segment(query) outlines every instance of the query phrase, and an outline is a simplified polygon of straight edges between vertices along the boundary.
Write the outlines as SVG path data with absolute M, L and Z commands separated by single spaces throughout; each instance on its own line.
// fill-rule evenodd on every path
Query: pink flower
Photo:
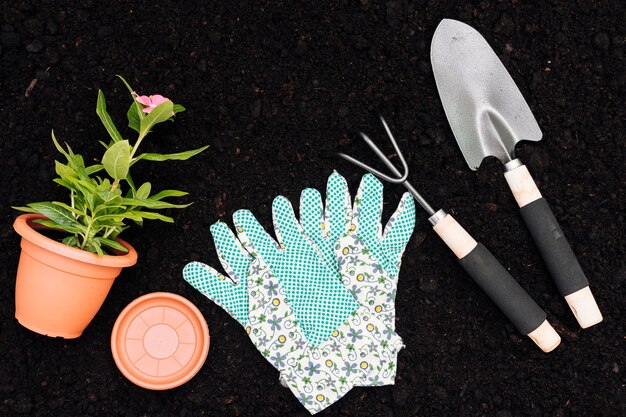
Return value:
M 145 113 L 149 113 L 155 108 L 159 105 L 170 100 L 164 96 L 158 95 L 152 95 L 150 96 L 137 96 L 135 100 L 144 106 L 146 106 L 141 110 Z

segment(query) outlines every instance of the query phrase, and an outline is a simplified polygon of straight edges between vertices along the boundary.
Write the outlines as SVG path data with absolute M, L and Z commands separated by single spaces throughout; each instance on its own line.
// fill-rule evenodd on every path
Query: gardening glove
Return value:
M 358 307 L 322 344 L 315 346 L 308 342 L 285 295 L 281 283 L 259 256 L 254 258 L 245 251 L 242 246 L 250 247 L 250 243 L 244 239 L 243 246 L 224 223 L 216 223 L 211 229 L 221 263 L 230 278 L 199 262 L 192 262 L 185 267 L 183 275 L 189 283 L 227 311 L 245 327 L 252 341 L 270 363 L 281 372 L 281 378 L 306 408 L 312 413 L 318 412 L 338 400 L 354 386 L 361 385 L 365 378 L 377 378 L 376 374 L 383 371 L 383 365 L 401 344 L 397 337 L 389 344 L 382 333 L 385 327 L 380 323 L 363 307 Z
M 261 257 L 280 282 L 309 343 L 317 345 L 325 341 L 360 305 L 338 279 L 336 269 L 327 266 L 323 261 L 319 251 L 304 234 L 300 225 L 296 219 L 290 201 L 279 195 L 272 204 L 274 228 L 279 244 L 265 231 L 249 210 L 238 210 L 233 217 L 235 226 L 240 240 L 248 252 L 254 257 Z
M 325 262 L 339 271 L 344 285 L 348 288 L 359 303 L 369 308 L 371 313 L 386 325 L 384 333 L 390 338 L 395 334 L 395 299 L 401 258 L 415 225 L 415 201 L 409 193 L 405 193 L 383 232 L 381 224 L 383 185 L 377 178 L 370 174 L 364 175 L 355 198 L 353 208 L 350 204 L 350 196 L 346 180 L 335 171 L 328 179 L 325 212 L 323 207 L 320 193 L 314 189 L 306 189 L 301 193 L 300 215 L 301 223 L 306 235 L 314 242 L 321 252 Z M 394 384 L 397 361 L 396 355 L 388 367 L 388 372 L 381 374 L 382 379 L 374 384 Z
M 312 241 L 306 235 L 295 215 L 290 202 L 285 197 L 277 196 L 272 205 L 272 213 L 275 231 L 280 243 L 276 243 L 266 232 L 250 212 L 246 210 L 237 211 L 233 217 L 240 241 L 253 257 L 261 257 L 268 265 L 273 274 L 279 279 L 296 317 L 301 325 L 307 340 L 314 346 L 319 343 L 320 338 L 327 338 L 329 333 L 338 328 L 339 320 L 329 321 L 334 318 L 328 314 L 337 316 L 338 312 L 352 314 L 357 314 L 366 308 L 372 316 L 381 315 L 374 306 L 361 306 L 342 281 L 337 267 L 326 263 L 323 255 Z M 377 320 L 385 336 L 380 352 L 381 372 L 375 369 L 365 382 L 368 386 L 386 384 L 390 382 L 383 382 L 395 376 L 395 367 L 397 363 L 397 352 L 404 346 L 400 337 L 381 320 Z M 355 303 L 358 308 L 354 310 Z

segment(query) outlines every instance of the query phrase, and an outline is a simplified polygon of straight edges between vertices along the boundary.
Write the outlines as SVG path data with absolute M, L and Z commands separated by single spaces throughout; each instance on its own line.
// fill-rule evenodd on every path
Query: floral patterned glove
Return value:
M 230 279 L 205 264 L 194 262 L 187 265 L 183 272 L 184 278 L 193 286 L 226 310 L 245 327 L 252 341 L 270 363 L 281 372 L 281 377 L 303 405 L 312 413 L 320 411 L 335 402 L 356 385 L 363 385 L 365 380 L 379 380 L 379 374 L 385 371 L 385 365 L 403 344 L 396 334 L 389 342 L 383 334 L 386 327 L 371 315 L 367 308 L 359 306 L 330 334 L 326 341 L 316 345 L 308 340 L 285 293 L 280 279 L 275 276 L 261 257 L 252 257 L 244 248 L 254 247 L 238 226 L 240 243 L 224 223 L 216 223 L 211 229 L 221 262 Z M 315 297 L 321 298 L 334 296 L 322 289 Z M 315 288 L 326 288 L 318 283 Z M 316 259 L 321 263 L 321 256 Z
M 335 172 L 328 178 L 326 207 L 324 212 L 320 193 L 314 189 L 305 189 L 301 194 L 300 215 L 302 227 L 306 234 L 322 252 L 325 262 L 340 271 L 342 281 L 361 305 L 368 307 L 371 313 L 386 325 L 385 333 L 390 339 L 395 333 L 395 300 L 401 257 L 415 226 L 415 201 L 409 193 L 404 194 L 397 209 L 388 222 L 383 232 L 381 224 L 383 187 L 381 182 L 371 174 L 364 175 L 354 201 L 354 208 L 350 203 L 350 196 L 346 181 L 342 176 Z M 392 359 L 381 379 L 367 385 L 380 385 L 393 384 L 395 379 L 397 356 Z

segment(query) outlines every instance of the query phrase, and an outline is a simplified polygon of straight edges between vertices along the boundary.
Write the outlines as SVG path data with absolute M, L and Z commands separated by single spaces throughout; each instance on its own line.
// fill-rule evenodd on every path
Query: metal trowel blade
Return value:
M 504 163 L 515 159 L 515 145 L 520 141 L 538 141 L 542 139 L 542 133 L 528 105 L 515 83 L 498 57 L 483 37 L 476 30 L 464 23 L 449 19 L 444 19 L 439 24 L 434 34 L 431 45 L 431 61 L 437 86 L 444 109 L 454 135 L 466 161 L 472 170 L 476 170 L 486 156 L 494 156 Z

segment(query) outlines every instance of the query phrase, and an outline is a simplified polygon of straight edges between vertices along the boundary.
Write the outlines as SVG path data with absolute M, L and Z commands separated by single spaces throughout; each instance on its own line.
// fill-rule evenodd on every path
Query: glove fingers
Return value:
M 355 232 L 364 240 L 367 246 L 372 247 L 379 243 L 380 235 L 380 228 L 383 198 L 383 185 L 373 174 L 366 174 L 363 177 L 354 201 L 354 208 L 352 221 L 355 228 Z
M 318 344 L 324 341 L 328 336 L 358 305 L 348 291 L 342 286 L 337 277 L 338 272 L 324 263 L 320 251 L 304 234 L 296 220 L 290 203 L 284 197 L 275 199 L 275 204 L 282 205 L 284 218 L 278 215 L 281 209 L 275 207 L 277 232 L 287 244 L 283 250 L 270 238 L 249 211 L 242 210 L 235 213 L 234 220 L 243 246 L 255 257 L 261 257 L 280 281 L 298 319 L 299 324 L 310 343 Z
M 325 213 L 325 227 L 327 231 L 329 241 L 334 242 L 348 231 L 352 214 L 349 190 L 345 178 L 335 171 L 329 178 L 327 184 L 326 204 Z
M 262 257 L 269 263 L 276 258 L 279 249 L 278 245 L 259 223 L 252 213 L 248 210 L 239 210 L 233 214 L 233 220 L 236 228 L 238 237 L 246 251 L 248 251 L 254 258 L 258 255 Z
M 293 208 L 289 200 L 283 196 L 279 196 L 274 199 L 272 207 L 275 232 L 280 244 L 281 248 L 287 246 L 291 248 L 305 246 L 309 244 L 298 221 L 295 216 Z
M 200 262 L 191 262 L 184 267 L 183 272 L 184 279 L 196 289 L 221 307 L 244 326 L 247 324 L 248 316 L 248 298 L 245 285 L 239 285 L 226 277 L 214 269 Z
M 252 258 L 244 249 L 229 227 L 223 222 L 217 222 L 210 227 L 211 231 L 219 259 L 226 273 L 237 283 L 241 282 L 245 283 Z
M 415 226 L 416 208 L 414 199 L 410 193 L 405 193 L 402 198 L 396 210 L 389 220 L 385 228 L 381 242 L 384 253 L 395 269 L 399 269 L 402 255 L 411 236 Z
M 301 195 L 300 220 L 305 234 L 310 238 L 320 251 L 326 264 L 336 271 L 336 260 L 334 254 L 334 246 L 339 238 L 349 231 L 352 213 L 349 190 L 345 179 L 335 171 L 328 179 L 325 210 L 322 205 L 320 193 L 314 189 L 305 189 Z
M 323 220 L 323 209 L 321 195 L 316 189 L 308 188 L 301 193 L 300 204 L 300 222 L 305 233 L 317 244 L 324 237 L 325 227 Z
M 274 201 L 273 209 L 276 232 L 284 248 L 285 262 L 276 267 L 268 262 L 273 271 L 279 276 L 297 315 L 308 341 L 315 345 L 325 340 L 328 336 L 358 305 L 350 295 L 341 285 L 338 279 L 337 271 L 323 261 L 323 255 L 312 241 L 306 237 L 295 216 L 291 203 L 286 198 L 278 196 Z

